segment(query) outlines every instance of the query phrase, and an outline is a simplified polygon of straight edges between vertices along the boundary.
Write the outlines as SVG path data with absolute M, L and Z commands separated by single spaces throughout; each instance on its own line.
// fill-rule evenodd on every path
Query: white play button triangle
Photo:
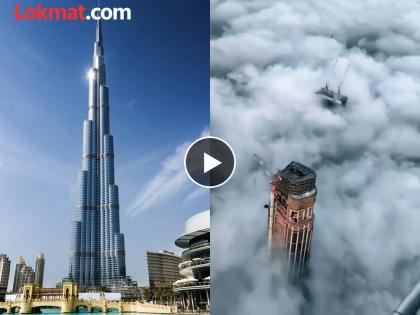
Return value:
M 220 187 L 230 179 L 234 173 L 236 161 L 234 152 L 228 143 L 219 138 L 208 136 L 196 140 L 190 145 L 185 154 L 184 161 L 184 165 L 186 173 L 193 182 L 199 186 L 206 188 L 211 188 Z
M 218 166 L 218 165 L 222 164 L 222 162 L 205 153 L 204 154 L 204 173 L 206 173 L 211 170 Z

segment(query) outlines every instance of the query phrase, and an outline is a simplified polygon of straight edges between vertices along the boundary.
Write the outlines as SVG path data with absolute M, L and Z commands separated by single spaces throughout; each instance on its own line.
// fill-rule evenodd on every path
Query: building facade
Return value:
M 4 301 L 5 296 L 7 292 L 7 290 L 9 279 L 11 265 L 11 261 L 10 260 L 7 256 L 6 254 L 0 254 L 0 301 Z
M 11 261 L 10 260 L 6 254 L 0 254 L 0 288 L 7 288 L 9 279 L 11 265 Z
M 32 267 L 26 265 L 26 264 L 25 260 L 21 257 L 20 256 L 17 260 L 15 270 L 13 285 L 13 290 L 11 290 L 15 293 L 19 293 L 25 284 L 33 284 L 35 281 L 35 273 Z
M 26 266 L 26 263 L 24 259 L 20 256 L 17 260 L 15 268 L 14 278 L 12 292 L 16 293 L 17 292 L 19 291 L 19 287 L 21 271 L 24 266 Z
M 152 290 L 162 288 L 172 288 L 172 283 L 182 278 L 179 272 L 179 264 L 182 262 L 181 257 L 177 256 L 173 253 L 168 251 L 163 250 L 155 252 L 147 251 L 147 258 L 149 281 L 150 289 Z
M 25 285 L 30 284 L 34 284 L 35 280 L 35 273 L 32 267 L 26 265 L 21 268 L 19 277 L 18 286 L 18 293 Z
M 43 286 L 44 271 L 45 265 L 45 258 L 43 253 L 39 253 L 36 258 L 35 269 L 35 284 L 40 288 L 44 287 Z
M 82 165 L 79 175 L 77 210 L 77 219 L 72 222 L 72 230 L 70 256 L 69 278 L 74 280 L 79 284 L 86 287 L 99 286 L 114 287 L 119 284 L 124 285 L 127 279 L 126 272 L 124 235 L 120 232 L 119 211 L 119 192 L 114 177 L 114 152 L 113 137 L 110 132 L 109 102 L 108 87 L 106 83 L 106 70 L 104 62 L 104 50 L 101 26 L 99 21 L 96 27 L 96 40 L 94 44 L 93 65 L 88 74 L 89 84 L 88 116 L 83 125 L 83 142 Z
M 307 264 L 309 259 L 311 246 L 314 220 L 314 213 L 313 211 L 317 192 L 315 184 L 316 179 L 316 175 L 314 171 L 308 167 L 296 162 L 292 162 L 284 169 L 277 172 L 273 177 L 271 183 L 271 197 L 268 218 L 268 233 L 269 247 L 273 253 L 281 253 L 287 263 L 291 277 L 295 279 L 305 274 Z
M 173 290 L 178 294 L 181 309 L 185 311 L 210 311 L 210 210 L 200 213 L 190 218 L 186 223 L 186 232 L 174 242 L 180 248 L 184 249 L 182 253 L 182 263 L 179 264 L 179 270 L 183 278 L 173 283 Z

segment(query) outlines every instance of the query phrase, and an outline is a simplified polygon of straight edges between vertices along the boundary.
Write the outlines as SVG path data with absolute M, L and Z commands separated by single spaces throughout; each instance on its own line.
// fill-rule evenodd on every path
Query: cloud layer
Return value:
M 190 201 L 207 192 L 205 189 L 201 189 L 192 184 L 185 172 L 184 167 L 184 157 L 186 152 L 192 141 L 186 141 L 175 148 L 174 152 L 164 159 L 161 164 L 161 168 L 146 186 L 139 192 L 126 213 L 134 216 L 144 211 L 152 208 L 161 206 L 166 203 L 171 202 L 175 197 L 185 195 L 184 201 Z M 209 134 L 208 128 L 205 128 L 201 133 L 200 137 L 203 137 Z
M 213 314 L 301 314 L 302 308 L 309 314 L 391 314 L 401 299 L 420 278 L 420 238 L 417 233 L 420 226 L 420 150 L 416 150 L 420 145 L 420 56 L 420 4 L 415 1 L 290 1 L 216 1 L 212 2 L 211 78 L 211 101 L 212 133 L 229 141 L 235 150 L 238 161 L 236 172 L 230 183 L 212 194 Z M 286 284 L 280 262 L 269 262 L 266 253 L 266 229 L 267 215 L 262 206 L 269 200 L 269 180 L 254 161 L 253 153 L 258 153 L 271 171 L 285 167 L 292 159 L 307 164 L 316 170 L 318 194 L 315 210 L 316 217 L 309 278 L 307 284 L 309 293 L 304 295 Z M 348 60 L 350 67 L 342 92 L 350 97 L 346 108 L 331 110 L 324 108 L 315 92 L 327 81 L 335 59 L 338 59 L 337 73 L 331 82 L 336 88 Z

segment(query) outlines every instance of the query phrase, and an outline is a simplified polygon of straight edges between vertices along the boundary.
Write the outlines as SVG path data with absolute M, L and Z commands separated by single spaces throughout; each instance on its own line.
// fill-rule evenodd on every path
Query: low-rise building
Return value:
M 182 262 L 181 257 L 177 256 L 173 253 L 165 250 L 164 250 L 154 252 L 150 251 L 147 252 L 147 259 L 149 280 L 150 290 L 161 288 L 171 287 L 172 283 L 182 278 L 181 274 L 180 276 L 178 265 Z
M 173 283 L 173 289 L 177 294 L 179 298 L 181 308 L 185 311 L 210 311 L 210 210 L 199 213 L 188 220 L 187 219 L 185 233 L 174 242 L 180 248 L 184 249 L 182 253 L 182 261 L 179 265 L 180 274 L 184 277 L 178 280 Z

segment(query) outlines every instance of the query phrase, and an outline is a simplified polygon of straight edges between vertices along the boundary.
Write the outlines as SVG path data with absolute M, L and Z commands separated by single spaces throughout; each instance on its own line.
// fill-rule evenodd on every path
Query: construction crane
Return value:
M 274 212 L 273 203 L 274 205 L 273 197 L 273 193 L 271 193 L 270 201 L 269 204 L 264 204 L 264 208 L 267 212 L 267 218 L 268 244 L 268 248 L 271 249 L 272 243 L 273 218 Z M 255 160 L 256 160 L 266 176 L 271 180 L 272 178 L 272 174 L 268 169 L 265 164 L 263 160 L 255 153 L 254 156 Z
M 315 93 L 319 95 L 323 98 L 323 103 L 328 107 L 345 106 L 349 98 L 341 93 L 342 87 L 349 68 L 349 62 L 347 65 L 344 75 L 339 83 L 337 91 L 330 89 L 330 82 L 335 76 L 336 71 L 335 71 L 337 63 L 337 59 L 336 59 L 331 73 L 324 87 L 323 87 Z
M 420 309 L 420 282 L 418 282 L 412 290 L 400 304 L 394 312 L 393 315 L 416 315 L 417 311 Z
M 256 160 L 266 176 L 271 179 L 272 175 L 271 173 L 266 166 L 263 160 L 255 153 L 254 156 L 255 160 Z

